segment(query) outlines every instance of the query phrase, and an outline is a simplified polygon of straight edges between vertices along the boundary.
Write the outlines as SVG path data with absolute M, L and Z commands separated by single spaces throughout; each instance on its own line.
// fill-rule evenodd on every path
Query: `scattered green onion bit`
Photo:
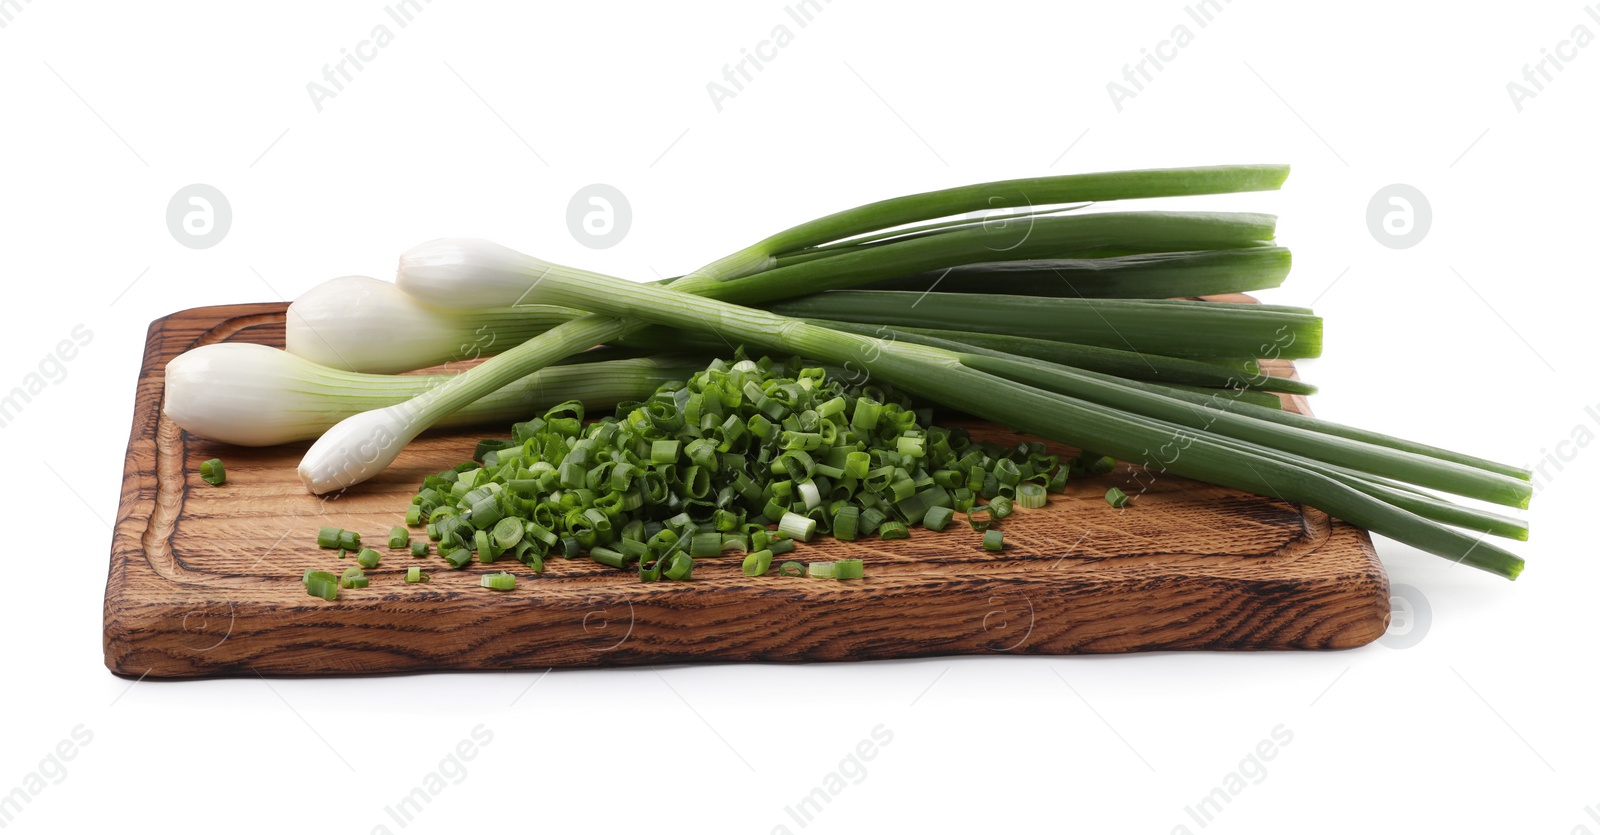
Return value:
M 686 581 L 690 579 L 694 565 L 694 559 L 687 554 L 680 552 L 672 557 L 672 563 L 662 572 L 667 578 L 676 581 Z
M 405 582 L 409 584 L 424 583 L 431 581 L 430 575 L 426 573 L 418 566 L 409 566 L 405 576 Z
M 339 547 L 348 551 L 355 551 L 361 548 L 361 538 L 359 533 L 348 530 L 341 530 L 339 536 Z
M 988 530 L 992 523 L 992 512 L 989 505 L 972 507 L 967 513 L 968 521 L 974 531 L 983 532 Z
M 338 599 L 339 578 L 332 573 L 315 569 L 307 569 L 302 575 L 302 582 L 307 588 L 308 594 L 328 600 Z
M 326 572 L 316 572 L 306 580 L 306 590 L 309 595 L 329 601 L 337 600 L 339 595 L 339 586 L 338 579 Z
M 770 569 L 773 557 L 773 553 L 769 550 L 761 550 L 747 555 L 743 561 L 742 569 L 744 574 L 752 577 L 765 575 Z
M 835 578 L 835 563 L 828 561 L 810 562 L 807 567 L 807 575 L 812 578 L 831 579 Z
M 908 539 L 910 535 L 907 527 L 905 524 L 895 520 L 889 520 L 882 523 L 878 528 L 880 539 L 885 540 Z
M 993 552 L 1001 551 L 1004 547 L 1003 534 L 1000 530 L 994 529 L 990 529 L 985 532 L 983 538 L 983 546 L 985 550 Z
M 480 581 L 481 587 L 499 591 L 509 591 L 516 588 L 516 576 L 507 572 L 497 572 L 482 575 Z
M 429 552 L 429 543 L 420 540 L 410 542 L 410 550 L 413 557 L 418 558 L 426 557 Z
M 339 582 L 340 586 L 344 588 L 366 588 L 369 584 L 368 579 L 362 570 L 359 566 L 351 566 L 344 571 Z
M 200 468 L 200 476 L 203 481 L 214 486 L 223 484 L 226 479 L 225 468 L 220 459 L 214 458 L 201 463 Z
M 371 548 L 364 548 L 356 555 L 356 560 L 362 568 L 374 568 L 378 566 L 381 561 L 382 557 L 381 553 Z
M 929 507 L 922 520 L 923 526 L 932 531 L 938 532 L 943 530 L 953 518 L 954 512 L 951 508 L 940 506 Z
M 864 577 L 864 565 L 862 559 L 845 559 L 834 562 L 834 578 L 839 580 L 858 579 Z
M 326 549 L 334 549 L 339 547 L 341 539 L 342 531 L 339 527 L 324 526 L 319 529 L 316 540 L 318 547 Z
M 410 535 L 407 527 L 396 526 L 391 529 L 388 539 L 388 546 L 391 548 L 403 548 L 408 546 L 410 542 Z
M 1109 488 L 1105 495 L 1105 499 L 1109 505 L 1115 508 L 1123 508 L 1131 498 L 1124 491 L 1116 487 Z
M 800 562 L 794 561 L 786 561 L 780 565 L 779 570 L 780 576 L 796 577 L 804 576 L 806 572 L 805 567 Z

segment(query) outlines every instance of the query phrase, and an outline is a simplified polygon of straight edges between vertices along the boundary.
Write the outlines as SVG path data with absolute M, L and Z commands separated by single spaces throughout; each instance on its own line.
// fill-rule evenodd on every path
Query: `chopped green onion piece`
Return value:
M 339 585 L 337 579 L 329 575 L 325 576 L 314 576 L 306 581 L 306 590 L 309 595 L 329 601 L 337 600 L 339 593 Z M 319 572 L 320 575 L 326 572 Z
M 983 540 L 983 545 L 984 549 L 992 552 L 997 552 L 1002 550 L 1004 546 L 1003 541 L 1003 532 L 997 529 L 990 529 L 984 533 Z
M 410 535 L 409 531 L 406 527 L 396 526 L 391 529 L 388 540 L 388 544 L 390 548 L 399 548 L 408 547 L 410 540 Z
M 420 505 L 413 505 L 407 509 L 405 520 L 407 526 L 415 527 L 421 525 L 423 511 Z
M 889 520 L 882 523 L 878 529 L 880 539 L 885 540 L 906 539 L 910 536 L 908 528 L 905 524 L 895 520 Z
M 1045 486 L 1037 483 L 1029 482 L 1018 485 L 1015 502 L 1017 506 L 1028 509 L 1035 509 L 1044 507 L 1047 502 L 1047 491 Z
M 954 511 L 950 508 L 939 506 L 929 507 L 924 515 L 922 523 L 925 528 L 935 532 L 942 531 L 954 517 Z
M 807 567 L 807 575 L 812 578 L 831 579 L 835 577 L 835 563 L 826 561 L 810 562 Z
M 968 521 L 973 530 L 981 532 L 988 530 L 992 523 L 992 511 L 989 505 L 972 507 L 967 513 Z
M 780 538 L 771 540 L 768 545 L 768 549 L 772 551 L 775 555 L 780 555 L 792 552 L 797 548 L 794 538 Z
M 517 518 L 507 517 L 498 521 L 491 532 L 491 538 L 494 546 L 503 552 L 512 548 L 522 540 L 525 532 L 523 522 Z
M 352 566 L 343 572 L 339 582 L 341 587 L 346 588 L 363 588 L 367 587 L 369 583 L 368 579 L 359 566 Z
M 774 554 L 769 550 L 761 550 L 747 555 L 743 561 L 742 570 L 745 575 L 753 577 L 765 575 L 770 569 Z
M 508 591 L 516 588 L 516 576 L 505 571 L 481 575 L 480 581 L 481 587 L 499 591 Z
M 677 461 L 679 454 L 680 442 L 676 440 L 656 440 L 652 442 L 651 453 L 651 464 L 671 464 Z
M 685 581 L 690 579 L 693 570 L 694 560 L 690 555 L 680 552 L 672 558 L 671 565 L 662 572 L 667 578 L 676 581 Z
M 1110 456 L 1102 456 L 1089 463 L 1085 469 L 1091 474 L 1103 474 L 1111 472 L 1115 469 L 1116 463 L 1115 459 Z
M 409 584 L 423 583 L 431 581 L 431 577 L 427 573 L 423 572 L 419 566 L 409 566 L 405 578 L 405 582 Z
M 779 568 L 779 572 L 780 576 L 798 577 L 806 574 L 805 568 L 800 562 L 794 561 L 785 561 Z
M 832 525 L 832 533 L 835 538 L 844 541 L 854 541 L 857 537 L 857 528 L 861 509 L 851 505 L 846 505 L 838 510 L 833 516 Z
M 342 533 L 341 528 L 325 526 L 319 528 L 316 540 L 318 546 L 325 549 L 333 549 L 339 547 L 340 539 Z
M 834 578 L 839 580 L 858 579 L 864 577 L 864 565 L 861 559 L 854 558 L 839 560 L 834 563 Z
M 381 561 L 382 557 L 381 553 L 371 548 L 364 548 L 357 554 L 356 559 L 362 568 L 374 568 L 378 566 Z
M 791 512 L 785 512 L 779 523 L 778 531 L 779 535 L 804 542 L 809 542 L 816 530 L 817 520 Z
M 691 537 L 689 548 L 690 557 L 701 558 L 718 556 L 721 552 L 722 544 L 721 535 L 713 531 L 697 533 Z
M 469 549 L 461 548 L 447 553 L 441 552 L 440 556 L 453 568 L 461 568 L 471 561 L 473 554 Z
M 340 533 L 340 543 L 339 547 L 349 551 L 355 551 L 360 549 L 361 545 L 361 538 L 359 533 L 348 530 L 342 530 Z
M 417 558 L 426 557 L 429 552 L 429 546 L 427 542 L 419 540 L 410 543 L 410 548 L 412 556 Z
M 200 466 L 200 475 L 203 481 L 214 486 L 223 484 L 226 479 L 224 464 L 218 459 L 214 458 L 203 462 Z
M 594 562 L 614 568 L 623 568 L 630 562 L 629 558 L 621 552 L 604 546 L 595 546 L 589 550 L 589 556 Z
M 864 535 L 869 535 L 877 531 L 879 527 L 888 517 L 884 512 L 875 507 L 864 510 L 859 518 L 858 533 Z
M 996 522 L 1005 518 L 1011 514 L 1013 509 L 1013 503 L 1011 499 L 1004 496 L 997 496 L 989 502 L 988 506 L 992 517 Z
M 1105 499 L 1109 505 L 1115 508 L 1123 508 L 1131 498 L 1125 492 L 1115 486 L 1108 489 L 1105 495 Z
M 329 572 L 312 569 L 307 569 L 303 574 L 301 583 L 306 584 L 310 582 L 314 579 L 321 579 L 329 581 L 336 581 L 337 577 Z

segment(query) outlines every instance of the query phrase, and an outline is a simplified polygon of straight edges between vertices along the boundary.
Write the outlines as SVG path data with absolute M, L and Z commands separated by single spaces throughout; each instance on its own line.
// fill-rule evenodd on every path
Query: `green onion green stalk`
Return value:
M 1089 400 L 1039 387 L 1023 368 L 999 365 L 986 357 L 844 333 L 773 313 L 558 265 L 546 264 L 538 281 L 524 291 L 536 303 L 585 308 L 616 318 L 716 333 L 729 340 L 768 347 L 841 365 L 853 363 L 896 387 L 939 404 L 1041 436 L 1110 454 L 1124 460 L 1161 466 L 1165 472 L 1314 506 L 1345 520 L 1438 555 L 1512 579 L 1524 564 L 1519 557 L 1477 537 L 1404 509 L 1354 485 L 1254 448 L 1275 449 L 1256 437 L 1250 445 L 1232 443 L 1216 429 L 1187 426 L 1164 417 L 1120 412 Z M 1512 486 L 1521 479 L 1483 474 L 1481 488 L 1471 488 L 1474 496 L 1525 507 L 1526 495 Z M 1424 478 L 1449 462 L 1408 460 L 1397 453 L 1391 474 Z M 1125 394 L 1106 383 L 1085 377 L 1084 388 L 1103 397 Z M 1289 453 L 1318 448 L 1314 432 L 1294 436 Z M 1217 422 L 1229 416 L 1219 411 Z

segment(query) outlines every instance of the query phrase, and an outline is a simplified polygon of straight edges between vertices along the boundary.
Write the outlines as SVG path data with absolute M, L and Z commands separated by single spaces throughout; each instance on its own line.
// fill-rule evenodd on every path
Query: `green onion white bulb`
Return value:
M 396 373 L 497 354 L 583 312 L 543 306 L 493 307 L 466 312 L 437 306 L 407 294 L 393 283 L 363 276 L 345 276 L 319 284 L 291 304 L 286 315 L 286 349 L 291 353 L 327 367 L 378 374 Z
M 543 276 L 555 265 L 488 240 L 472 238 L 441 238 L 415 246 L 401 255 L 396 285 L 412 298 L 438 307 L 473 311 L 474 317 L 481 309 L 533 304 L 532 293 Z
M 171 360 L 165 369 L 164 414 L 191 434 L 241 446 L 264 446 L 316 438 L 343 420 L 372 410 L 405 403 L 450 379 L 453 375 L 372 375 L 325 367 L 281 350 L 258 344 L 225 342 L 196 348 Z M 534 411 L 575 398 L 594 408 L 608 408 L 618 402 L 644 397 L 666 380 L 677 379 L 698 363 L 667 358 L 613 360 L 550 367 L 516 381 L 443 418 L 438 425 L 457 426 L 521 420 Z

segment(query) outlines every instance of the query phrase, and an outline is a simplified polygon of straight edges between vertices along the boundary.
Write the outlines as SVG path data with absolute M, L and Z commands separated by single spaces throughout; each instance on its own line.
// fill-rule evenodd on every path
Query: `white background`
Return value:
M 9 303 L 0 389 L 18 385 L 77 324 L 94 333 L 66 373 L 0 430 L 9 492 L 0 792 L 11 791 L 79 724 L 94 737 L 6 831 L 183 830 L 369 832 L 412 789 L 480 723 L 493 739 L 408 829 L 417 832 L 598 829 L 768 832 L 802 828 L 785 814 L 880 724 L 893 738 L 806 832 L 1027 829 L 1164 833 L 1199 824 L 1184 814 L 1280 724 L 1293 738 L 1205 831 L 1599 832 L 1600 768 L 1595 765 L 1593 592 L 1600 575 L 1591 533 L 1600 450 L 1556 443 L 1600 429 L 1595 367 L 1595 112 L 1600 46 L 1587 46 L 1518 112 L 1505 86 L 1581 25 L 1600 35 L 1579 1 L 1490 7 L 1440 3 L 1226 4 L 1203 29 L 1178 4 L 890 4 L 836 0 L 799 28 L 777 2 L 532 5 L 432 3 L 400 30 L 376 3 L 125 4 L 7 0 L 0 35 L 0 222 Z M 1326 357 L 1303 364 L 1320 415 L 1524 465 L 1570 453 L 1536 498 L 1526 574 L 1513 584 L 1380 540 L 1392 581 L 1422 589 L 1432 614 L 1416 646 L 1341 652 L 947 659 L 804 666 L 753 665 L 360 679 L 130 683 L 101 666 L 101 595 L 136 376 L 147 323 L 184 307 L 289 298 L 336 274 L 391 275 L 397 252 L 440 234 L 482 235 L 548 258 L 644 279 L 684 271 L 792 223 L 871 199 L 975 181 L 1085 170 L 1269 161 L 1295 166 L 1283 192 L 1190 200 L 1184 206 L 1277 211 L 1296 271 L 1268 300 L 1314 305 L 1327 319 Z M 565 206 L 579 187 L 616 185 L 632 205 L 633 229 L 617 247 L 591 251 L 568 233 Z M 180 247 L 164 221 L 169 197 L 196 181 L 220 188 L 232 206 L 233 228 L 211 249 Z M 1417 186 L 1432 205 L 1432 230 L 1412 249 L 1381 247 L 1366 224 L 1368 199 L 1394 182 Z M 706 86 L 782 23 L 794 39 L 718 112 Z M 305 87 L 383 23 L 395 39 L 318 111 Z M 1106 86 L 1183 23 L 1194 39 L 1118 112 Z

